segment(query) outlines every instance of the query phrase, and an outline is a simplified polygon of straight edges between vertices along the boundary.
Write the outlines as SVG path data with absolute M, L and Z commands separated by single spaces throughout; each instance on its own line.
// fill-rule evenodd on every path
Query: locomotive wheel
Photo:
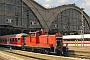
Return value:
M 57 49 L 56 51 L 56 55 L 60 56 L 64 53 L 62 52 L 61 51 Z
M 63 54 L 68 54 L 68 47 L 63 47 Z
M 10 45 L 10 51 L 12 51 L 12 47 Z
M 44 54 L 45 52 L 45 50 L 43 49 L 41 49 L 41 53 Z
M 41 53 L 41 50 L 39 48 L 38 52 Z
M 37 49 L 35 49 L 34 52 L 37 53 Z
M 25 47 L 23 46 L 20 48 L 23 50 L 25 50 Z
M 45 53 L 48 54 L 49 54 L 49 50 L 45 50 Z
M 32 48 L 28 48 L 29 51 L 32 52 Z
M 31 52 L 34 52 L 34 48 L 31 48 Z

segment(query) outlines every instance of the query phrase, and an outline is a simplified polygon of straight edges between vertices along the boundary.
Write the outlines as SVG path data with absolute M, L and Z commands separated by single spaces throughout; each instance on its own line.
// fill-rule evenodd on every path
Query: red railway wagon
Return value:
M 14 46 L 21 47 L 22 45 L 22 43 L 26 36 L 28 36 L 28 34 L 22 33 L 18 34 L 8 35 L 0 36 L 0 45 L 7 46 Z

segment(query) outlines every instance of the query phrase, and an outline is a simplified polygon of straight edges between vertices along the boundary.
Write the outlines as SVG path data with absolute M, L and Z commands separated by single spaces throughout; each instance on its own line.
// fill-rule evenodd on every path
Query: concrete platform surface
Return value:
M 69 50 L 80 52 L 89 52 L 90 54 L 90 46 L 85 47 L 87 46 L 83 47 L 69 47 L 68 46 Z

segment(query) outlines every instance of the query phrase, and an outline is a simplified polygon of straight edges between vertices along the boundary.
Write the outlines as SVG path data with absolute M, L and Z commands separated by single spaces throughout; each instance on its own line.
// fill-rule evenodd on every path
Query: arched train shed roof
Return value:
M 74 4 L 72 4 L 64 5 L 52 8 L 47 9 L 40 5 L 40 4 L 33 0 L 22 0 L 23 2 L 27 4 L 37 17 L 42 25 L 44 29 L 45 27 L 45 31 L 49 32 L 48 31 L 50 26 L 55 18 L 55 16 L 56 18 L 59 13 L 60 15 L 60 12 L 65 11 L 63 10 L 70 9 L 71 8 L 76 10 L 80 12 L 81 14 L 82 10 Z M 90 18 L 84 11 L 84 16 L 88 22 L 89 24 L 90 22 Z

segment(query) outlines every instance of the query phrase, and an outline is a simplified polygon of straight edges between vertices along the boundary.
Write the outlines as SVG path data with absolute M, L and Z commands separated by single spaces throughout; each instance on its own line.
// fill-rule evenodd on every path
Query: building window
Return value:
M 12 19 L 8 19 L 7 18 L 6 23 L 12 23 L 14 21 Z

